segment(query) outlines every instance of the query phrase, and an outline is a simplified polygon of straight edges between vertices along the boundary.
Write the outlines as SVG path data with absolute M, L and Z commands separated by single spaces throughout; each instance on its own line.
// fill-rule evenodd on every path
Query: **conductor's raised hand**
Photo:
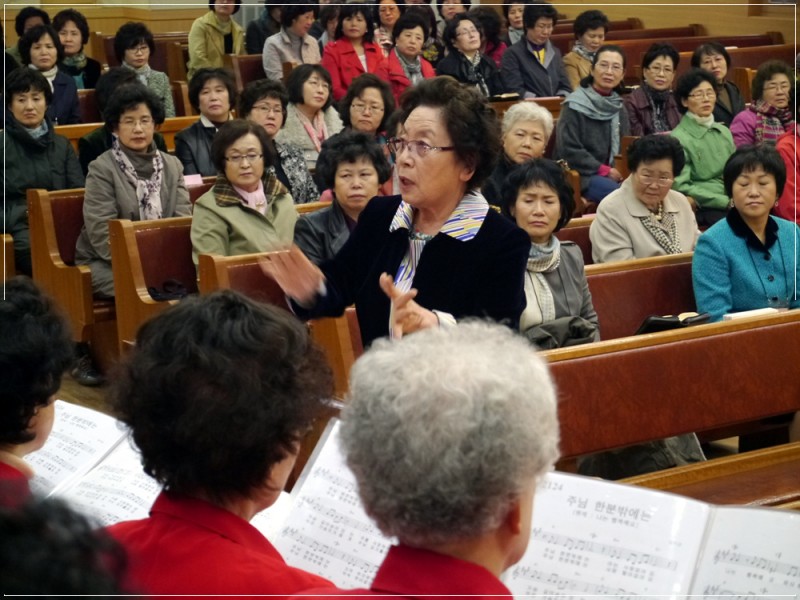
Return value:
M 426 328 L 438 326 L 438 319 L 432 311 L 422 307 L 412 299 L 417 295 L 417 290 L 413 288 L 407 292 L 403 292 L 394 285 L 392 277 L 384 272 L 380 277 L 379 282 L 381 289 L 391 301 L 390 320 L 390 332 L 392 337 L 398 339 L 404 335 Z
M 292 245 L 288 250 L 270 253 L 259 259 L 259 263 L 264 273 L 276 281 L 287 295 L 302 305 L 312 305 L 324 280 L 324 276 L 320 269 L 310 261 L 296 245 Z

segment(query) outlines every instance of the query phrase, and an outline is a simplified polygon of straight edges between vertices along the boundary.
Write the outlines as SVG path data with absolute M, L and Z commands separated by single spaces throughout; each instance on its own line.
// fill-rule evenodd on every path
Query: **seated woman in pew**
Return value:
M 318 265 L 334 257 L 348 239 L 361 213 L 371 199 L 379 194 L 379 189 L 391 176 L 391 168 L 381 147 L 367 134 L 355 132 L 341 132 L 326 142 L 323 153 L 317 167 L 317 175 L 325 189 L 333 190 L 333 198 L 330 206 L 300 216 L 295 226 L 294 241 L 312 263 Z
M 276 136 L 276 142 L 291 144 L 303 150 L 307 168 L 313 169 L 316 163 L 323 142 L 343 129 L 341 118 L 333 105 L 333 98 L 331 94 L 331 77 L 327 70 L 319 65 L 301 65 L 291 71 L 286 83 L 289 99 L 285 125 Z
M 263 127 L 269 139 L 274 160 L 272 167 L 278 178 L 289 190 L 295 204 L 301 204 L 319 201 L 319 191 L 307 167 L 302 150 L 290 143 L 276 142 L 275 137 L 285 124 L 288 102 L 288 94 L 283 84 L 279 81 L 259 80 L 248 84 L 241 93 L 238 108 L 238 117 L 257 123 Z
M 96 297 L 114 297 L 114 282 L 111 261 L 108 222 L 112 219 L 148 220 L 191 215 L 191 206 L 180 163 L 174 156 L 158 150 L 154 142 L 155 127 L 164 120 L 161 102 L 149 89 L 137 83 L 121 87 L 111 98 L 105 112 L 105 127 L 114 134 L 111 148 L 90 164 L 86 182 L 83 210 L 84 226 L 76 244 L 76 264 L 88 264 L 92 273 L 92 287 Z
M 671 44 L 655 43 L 648 49 L 642 60 L 642 71 L 643 81 L 639 88 L 624 97 L 624 102 L 628 115 L 630 126 L 630 135 L 641 136 L 659 133 L 668 133 L 678 125 L 681 117 L 677 102 L 671 88 L 680 58 L 678 51 Z
M 304 592 L 307 600 L 337 597 L 414 599 L 465 598 L 497 599 L 513 597 L 499 577 L 521 559 L 529 542 L 536 487 L 558 458 L 558 431 L 556 393 L 544 361 L 518 336 L 500 326 L 474 322 L 440 330 L 426 331 L 394 343 L 381 341 L 357 361 L 352 370 L 351 397 L 342 415 L 341 444 L 347 464 L 355 476 L 358 494 L 368 514 L 385 536 L 396 538 L 367 590 L 314 589 Z
M 789 65 L 779 60 L 773 60 L 760 65 L 752 83 L 752 101 L 748 108 L 735 116 L 730 126 L 735 145 L 738 147 L 766 142 L 774 144 L 780 136 L 791 129 L 795 124 L 795 115 L 790 104 L 791 96 L 794 83 L 794 73 Z
M 531 244 L 524 283 L 526 306 L 520 318 L 520 331 L 532 342 L 544 349 L 575 345 L 599 340 L 599 327 L 585 273 L 582 252 L 574 242 L 561 242 L 553 234 L 568 223 L 574 210 L 574 195 L 560 165 L 548 159 L 536 159 L 517 167 L 507 176 L 503 189 L 502 211 L 529 235 Z
M 262 267 L 282 288 L 301 317 L 340 316 L 347 307 L 355 303 L 364 345 L 389 334 L 395 337 L 469 317 L 490 318 L 516 328 L 524 303 L 523 278 L 530 242 L 524 232 L 491 209 L 478 190 L 500 152 L 499 128 L 496 117 L 483 96 L 446 76 L 420 82 L 403 95 L 401 136 L 388 142 L 396 157 L 401 196 L 375 198 L 367 205 L 347 242 L 332 260 L 317 268 L 298 248 L 267 257 Z
M 26 193 L 28 189 L 42 188 L 50 191 L 84 187 L 84 178 L 75 152 L 67 139 L 54 133 L 53 124 L 45 113 L 52 100 L 52 91 L 47 79 L 38 71 L 23 66 L 8 74 L 5 80 L 5 96 L 6 122 L 4 131 L 0 132 L 0 143 L 4 149 L 4 159 L 1 163 L 3 171 L 3 201 L 5 213 L 3 233 L 13 235 L 16 270 L 31 276 L 32 269 Z
M 772 212 L 777 216 L 800 224 L 800 196 L 797 185 L 800 173 L 800 157 L 798 141 L 798 129 L 796 123 L 790 131 L 783 134 L 778 140 L 776 147 L 784 162 L 787 172 L 787 179 L 784 190 Z
M 185 175 L 199 174 L 205 177 L 216 175 L 217 171 L 212 159 L 211 152 L 212 141 L 220 126 L 232 118 L 231 111 L 236 102 L 237 94 L 233 77 L 228 71 L 221 68 L 204 68 L 197 71 L 194 77 L 190 80 L 188 90 L 190 101 L 194 109 L 200 113 L 200 120 L 175 135 L 175 154 L 182 163 Z
M 499 69 L 492 59 L 482 54 L 480 50 L 483 37 L 482 26 L 476 16 L 465 14 L 457 14 L 449 22 L 444 31 L 443 40 L 448 50 L 447 56 L 439 61 L 436 67 L 436 75 L 448 75 L 465 85 L 476 88 L 482 95 L 489 97 L 502 93 L 503 87 Z
M 786 179 L 786 169 L 778 152 L 770 145 L 741 147 L 731 156 L 724 167 L 724 187 L 731 200 L 731 208 L 725 218 L 710 228 L 699 238 L 692 265 L 694 290 L 698 311 L 710 313 L 714 321 L 721 320 L 725 314 L 769 307 L 778 308 L 800 308 L 800 298 L 795 287 L 800 278 L 800 229 L 795 223 L 770 216 L 770 212 L 783 191 Z
M 74 79 L 78 89 L 94 89 L 97 81 L 101 74 L 101 66 L 99 62 L 85 55 L 84 48 L 89 40 L 89 25 L 84 15 L 73 9 L 65 9 L 56 14 L 51 24 L 58 34 L 61 43 L 64 49 L 64 58 L 61 63 L 62 70 Z
M 289 62 L 298 64 L 318 64 L 321 59 L 319 46 L 316 39 L 308 33 L 314 21 L 315 6 L 311 4 L 302 4 L 294 3 L 281 6 L 281 30 L 268 38 L 258 53 L 262 55 L 263 70 L 267 78 L 274 81 L 282 81 L 284 76 L 283 64 Z
M 22 65 L 27 65 L 43 74 L 48 82 L 52 92 L 52 99 L 48 104 L 48 116 L 53 125 L 77 124 L 82 121 L 76 84 L 72 77 L 58 67 L 64 57 L 64 50 L 57 33 L 50 25 L 39 25 L 26 31 L 19 42 L 19 48 L 22 58 Z
M 502 129 L 503 152 L 493 171 L 482 188 L 482 192 L 489 203 L 495 206 L 502 206 L 502 189 L 507 176 L 516 166 L 543 156 L 554 127 L 553 116 L 548 110 L 532 101 L 525 101 L 513 105 L 503 114 Z
M 629 133 L 628 118 L 620 93 L 625 71 L 626 59 L 623 52 L 618 46 L 604 45 L 596 53 L 590 75 L 581 82 L 581 87 L 566 97 L 558 120 L 555 153 L 556 158 L 566 160 L 570 167 L 578 171 L 581 177 L 581 192 L 588 201 L 598 203 L 618 187 L 623 177 L 614 166 L 614 157 L 619 153 L 621 138 Z
M 685 163 L 683 150 L 679 142 L 671 136 L 650 135 L 634 140 L 628 151 L 628 165 L 631 175 L 598 206 L 597 214 L 590 227 L 590 238 L 594 263 L 612 262 L 687 252 L 694 250 L 699 231 L 691 205 L 683 194 L 671 189 L 674 180 L 681 172 Z
M 142 85 L 134 71 L 123 67 L 112 67 L 99 78 L 95 90 L 95 99 L 99 111 L 102 117 L 110 99 L 118 90 L 127 85 Z M 114 135 L 104 124 L 102 126 L 81 137 L 78 141 L 78 157 L 85 176 L 88 172 L 89 164 L 112 147 Z M 162 152 L 167 153 L 167 148 L 162 133 L 155 132 L 153 139 L 157 149 Z
M 573 25 L 575 41 L 570 52 L 563 57 L 564 68 L 573 90 L 577 90 L 580 86 L 580 82 L 591 73 L 593 59 L 595 54 L 603 44 L 608 30 L 609 19 L 604 13 L 598 10 L 587 10 L 577 16 Z
M 679 78 L 676 87 L 676 96 L 680 104 L 680 109 L 684 114 L 678 125 L 671 133 L 682 145 L 685 158 L 685 166 L 675 178 L 672 188 L 685 194 L 695 209 L 697 223 L 702 227 L 711 225 L 724 218 L 728 207 L 728 196 L 725 192 L 722 176 L 724 165 L 735 149 L 730 129 L 715 121 L 714 110 L 716 94 L 713 75 L 702 69 L 691 69 Z
M 149 60 L 156 50 L 155 42 L 152 34 L 144 23 L 128 22 L 118 29 L 114 39 L 114 49 L 116 57 L 120 64 L 134 71 L 140 81 L 154 92 L 162 102 L 166 119 L 176 117 L 176 112 L 169 78 L 165 73 L 151 69 L 149 65 Z
M 223 58 L 225 54 L 243 54 L 245 42 L 244 30 L 232 17 L 242 6 L 233 0 L 209 0 L 209 12 L 194 21 L 189 32 L 188 41 L 189 61 L 187 65 L 187 76 L 190 80 L 194 78 L 199 69 L 221 69 L 223 65 Z
M 228 256 L 276 250 L 287 247 L 292 241 L 297 214 L 290 193 L 278 178 L 274 169 L 268 169 L 274 162 L 270 140 L 262 126 L 249 120 L 235 119 L 222 126 L 212 144 L 211 153 L 217 176 L 214 186 L 196 201 L 191 227 L 192 255 L 196 265 L 200 254 L 212 254 Z
M 69 324 L 53 301 L 39 290 L 28 277 L 19 276 L 4 282 L 4 296 L 0 300 L 0 424 L 0 508 L 17 507 L 31 498 L 28 481 L 34 476 L 33 468 L 24 460 L 24 456 L 41 448 L 50 434 L 54 417 L 54 404 L 64 371 L 74 362 L 74 346 Z
M 387 60 L 388 70 L 388 77 L 395 100 L 399 103 L 399 98 L 403 91 L 421 81 L 436 76 L 435 70 L 432 65 L 422 56 L 423 46 L 429 34 L 429 28 L 427 22 L 420 14 L 410 12 L 401 16 L 395 25 L 393 32 L 393 46 L 389 53 Z
M 736 115 L 745 109 L 745 104 L 740 91 L 737 86 L 726 78 L 731 69 L 731 59 L 729 54 L 722 44 L 713 41 L 702 44 L 694 52 L 691 59 L 691 67 L 696 68 L 701 68 L 713 74 L 715 85 L 715 90 L 717 94 L 713 112 L 715 121 L 729 127 Z
M 146 594 L 233 595 L 242 598 L 259 593 L 284 597 L 309 588 L 329 584 L 325 579 L 287 565 L 277 550 L 250 522 L 254 515 L 276 503 L 294 466 L 303 436 L 325 409 L 324 401 L 332 392 L 331 374 L 323 353 L 312 343 L 307 329 L 282 308 L 256 303 L 228 289 L 208 295 L 188 298 L 142 325 L 111 393 L 115 413 L 129 429 L 131 438 L 140 453 L 143 467 L 162 487 L 146 519 L 118 523 L 107 530 L 128 552 L 131 587 Z

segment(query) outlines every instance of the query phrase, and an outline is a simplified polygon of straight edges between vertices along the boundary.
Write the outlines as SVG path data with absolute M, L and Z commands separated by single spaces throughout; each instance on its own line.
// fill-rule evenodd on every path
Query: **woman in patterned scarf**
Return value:
M 631 174 L 617 191 L 613 192 L 598 206 L 597 215 L 590 228 L 593 258 L 595 263 L 618 261 L 689 252 L 694 249 L 699 232 L 692 209 L 685 195 L 671 188 L 675 177 L 682 172 L 685 162 L 683 150 L 678 140 L 669 136 L 652 134 L 636 140 L 629 149 L 628 164 Z
M 735 117 L 730 127 L 736 147 L 766 142 L 774 144 L 781 135 L 792 128 L 795 123 L 793 112 L 790 107 L 793 73 L 789 65 L 779 60 L 773 60 L 760 65 L 752 84 L 752 101 L 748 110 L 744 110 Z
M 564 67 L 573 90 L 578 89 L 581 80 L 591 73 L 593 59 L 598 49 L 603 45 L 608 28 L 609 21 L 606 15 L 598 10 L 588 10 L 578 15 L 573 25 L 575 40 L 572 50 L 563 57 Z

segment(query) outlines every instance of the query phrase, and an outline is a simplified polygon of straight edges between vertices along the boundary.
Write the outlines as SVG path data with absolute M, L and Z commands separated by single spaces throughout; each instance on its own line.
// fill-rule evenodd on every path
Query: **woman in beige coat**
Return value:
M 618 189 L 606 197 L 598 206 L 597 215 L 589 229 L 594 263 L 609 262 L 688 252 L 694 249 L 699 233 L 693 210 L 686 197 L 679 192 L 670 189 L 675 178 L 681 171 L 685 163 L 683 151 L 679 142 L 672 137 L 660 135 L 648 135 L 637 140 L 630 146 L 628 162 L 631 174 Z
M 199 68 L 222 68 L 224 54 L 244 54 L 245 42 L 245 37 L 243 28 L 230 17 L 239 10 L 240 5 L 231 0 L 209 0 L 209 12 L 195 20 L 190 30 L 188 40 L 189 59 L 187 76 L 190 80 Z

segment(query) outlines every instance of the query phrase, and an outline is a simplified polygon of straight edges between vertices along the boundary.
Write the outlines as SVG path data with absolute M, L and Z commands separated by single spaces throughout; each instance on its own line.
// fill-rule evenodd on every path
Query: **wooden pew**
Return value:
M 253 55 L 242 55 L 226 54 L 223 58 L 223 63 L 224 67 L 233 73 L 236 88 L 240 93 L 248 83 L 262 79 L 266 79 L 263 67 L 263 59 L 261 54 Z
M 3 261 L 4 269 L 3 276 L 4 280 L 12 278 L 16 275 L 14 249 L 12 236 L 8 234 L 3 234 Z
M 110 241 L 115 289 L 118 337 L 120 348 L 134 340 L 139 326 L 178 300 L 154 300 L 148 291 L 150 287 L 161 289 L 165 281 L 174 280 L 183 285 L 189 294 L 197 291 L 196 274 L 192 256 L 192 247 L 190 237 L 191 217 L 177 217 L 150 221 L 136 221 L 114 219 L 109 222 Z
M 634 17 L 625 19 L 612 21 L 609 22 L 609 32 L 633 29 L 641 29 L 643 26 L 642 20 Z M 554 29 L 554 34 L 565 33 L 573 34 L 573 30 L 574 20 L 569 19 L 561 20 L 560 18 Z
M 672 255 L 608 263 L 587 265 L 586 274 L 595 310 L 599 319 L 601 340 L 609 340 L 632 336 L 649 315 L 663 315 L 694 311 L 696 307 L 693 291 L 691 271 L 692 253 Z
M 747 105 L 752 102 L 752 82 L 757 72 L 757 68 L 737 67 L 733 69 L 732 77 L 729 79 L 737 86 L 741 93 L 744 101 Z
M 589 265 L 593 263 L 591 248 L 591 243 L 589 237 L 589 229 L 591 224 L 594 219 L 594 216 L 584 217 L 572 218 L 562 229 L 554 234 L 561 241 L 571 241 L 577 244 L 581 250 L 585 265 Z
M 318 201 L 316 202 L 312 202 L 301 204 L 296 204 L 295 208 L 298 214 L 302 215 L 303 214 L 311 213 L 326 207 L 331 206 L 331 202 L 327 201 Z
M 171 81 L 170 84 L 173 100 L 176 112 L 176 117 L 181 117 L 198 115 L 191 104 L 188 93 L 188 83 L 184 81 Z
M 560 114 L 561 108 L 564 98 L 560 97 L 543 97 L 532 99 L 536 103 L 550 111 L 553 116 L 554 120 L 557 120 Z M 510 107 L 519 102 L 524 101 L 518 98 L 508 100 L 495 100 L 490 102 L 490 104 L 497 114 L 498 119 L 502 120 L 505 113 Z
M 600 342 L 588 345 L 543 352 L 559 392 L 559 411 L 562 457 L 573 457 L 680 434 L 721 428 L 800 410 L 800 380 L 793 369 L 785 367 L 800 360 L 800 310 L 779 314 L 697 326 L 686 329 Z M 781 481 L 791 481 L 796 494 L 800 485 L 795 462 L 768 461 L 766 473 L 774 479 L 777 470 L 786 473 Z M 775 493 L 763 494 L 764 486 L 749 486 L 737 497 L 736 502 L 771 503 Z M 718 501 L 719 481 L 705 484 L 701 478 L 692 495 L 710 501 Z M 731 365 L 746 365 L 746 372 L 731 369 Z M 760 470 L 750 465 L 751 479 Z
M 189 116 L 165 119 L 164 123 L 156 129 L 164 136 L 168 152 L 173 153 L 175 149 L 175 134 L 188 127 L 198 120 L 200 116 Z M 56 134 L 61 135 L 69 140 L 76 152 L 78 152 L 78 139 L 104 125 L 100 122 L 90 123 L 72 125 L 59 125 L 54 128 Z
M 797 50 L 793 44 L 774 44 L 751 47 L 729 48 L 728 52 L 731 59 L 731 68 L 742 67 L 756 69 L 763 63 L 769 60 L 781 60 L 793 66 Z M 677 78 L 691 68 L 691 58 L 692 52 L 679 52 L 680 62 L 676 71 Z
M 187 64 L 189 59 L 188 52 L 188 42 L 178 41 L 170 41 L 166 46 L 166 72 L 170 81 L 188 81 L 187 72 Z
M 800 472 L 800 441 L 773 447 L 637 476 L 620 480 L 626 483 L 667 491 L 717 504 L 748 504 L 753 505 L 800 508 L 800 490 L 797 485 Z
M 610 28 L 605 37 L 605 43 L 614 44 L 624 40 L 649 40 L 651 42 L 667 40 L 671 38 L 697 36 L 705 34 L 705 28 L 701 25 L 696 24 L 680 27 L 620 29 L 614 30 Z M 567 33 L 554 33 L 549 40 L 555 46 L 564 54 L 570 51 L 574 42 L 574 34 L 571 28 Z
M 623 136 L 620 142 L 620 154 L 615 156 L 615 168 L 619 171 L 623 178 L 627 178 L 630 174 L 628 163 L 628 154 L 631 144 L 640 136 Z
M 153 32 L 155 51 L 150 54 L 149 63 L 150 67 L 155 70 L 167 73 L 167 46 L 171 43 L 175 42 L 188 44 L 188 32 Z M 94 34 L 93 39 L 94 45 L 93 50 L 95 58 L 102 63 L 104 62 L 110 67 L 119 66 L 120 62 L 117 59 L 114 49 L 114 45 L 115 35 L 107 35 L 98 32 Z
M 83 226 L 83 209 L 84 189 L 77 189 L 52 192 L 41 189 L 32 189 L 27 191 L 33 276 L 34 280 L 56 300 L 64 311 L 71 326 L 73 338 L 77 341 L 90 343 L 98 366 L 105 372 L 117 358 L 116 312 L 113 300 L 94 300 L 89 266 L 75 264 L 75 253 L 76 243 Z
M 88 123 L 102 121 L 102 117 L 100 114 L 95 97 L 95 89 L 80 89 L 78 92 L 79 105 L 82 123 Z

